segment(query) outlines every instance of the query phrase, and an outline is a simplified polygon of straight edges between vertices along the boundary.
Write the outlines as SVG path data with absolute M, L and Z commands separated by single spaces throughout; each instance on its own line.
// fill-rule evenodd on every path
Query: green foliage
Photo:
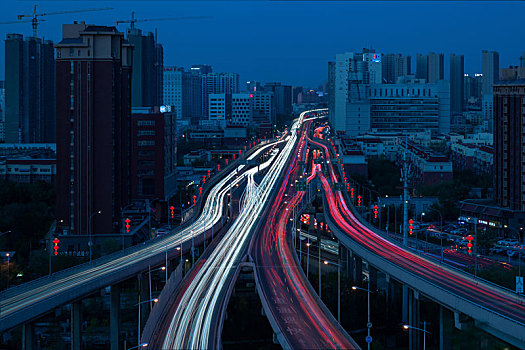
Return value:
M 368 158 L 368 176 L 369 178 L 375 186 L 376 190 L 382 195 L 388 194 L 389 195 L 397 195 L 401 194 L 402 188 L 401 190 L 402 184 L 400 180 L 400 170 L 395 163 L 383 158 L 373 157 Z
M 55 189 L 53 184 L 42 182 L 31 184 L 18 184 L 7 181 L 0 181 L 0 231 L 12 231 L 0 237 L 0 248 L 6 250 L 14 250 L 18 253 L 14 257 L 20 265 L 26 265 L 31 248 L 38 245 L 39 241 L 42 239 L 49 228 L 54 218 L 55 198 Z

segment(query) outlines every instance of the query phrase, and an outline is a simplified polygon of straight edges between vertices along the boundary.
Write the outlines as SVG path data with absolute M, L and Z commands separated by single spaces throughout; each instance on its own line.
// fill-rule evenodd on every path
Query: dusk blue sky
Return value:
M 214 71 L 239 72 L 243 88 L 245 80 L 278 81 L 294 85 L 317 86 L 327 79 L 327 63 L 338 53 L 372 47 L 378 52 L 412 54 L 444 51 L 448 67 L 448 53 L 465 54 L 465 72 L 474 73 L 481 71 L 481 49 L 500 51 L 500 66 L 517 65 L 525 48 L 523 18 L 525 7 L 523 2 L 484 1 L 480 2 L 378 1 L 364 2 L 348 1 L 168 1 L 38 1 L 39 12 L 48 12 L 110 6 L 115 10 L 43 17 L 46 21 L 39 26 L 39 35 L 55 41 L 61 39 L 61 24 L 79 20 L 101 25 L 114 25 L 116 20 L 129 18 L 133 10 L 138 18 L 153 18 L 179 16 L 214 16 L 210 19 L 151 22 L 136 24 L 140 28 L 150 32 L 157 28 L 159 42 L 164 45 L 165 64 L 188 67 L 192 64 L 212 64 Z M 17 13 L 32 13 L 33 1 L 0 0 L 0 21 L 16 20 Z M 31 23 L 0 25 L 1 48 L 0 80 L 4 77 L 5 60 L 3 42 L 7 33 L 31 34 Z M 127 25 L 120 25 L 119 29 L 124 32 Z M 415 70 L 414 58 L 411 69 Z

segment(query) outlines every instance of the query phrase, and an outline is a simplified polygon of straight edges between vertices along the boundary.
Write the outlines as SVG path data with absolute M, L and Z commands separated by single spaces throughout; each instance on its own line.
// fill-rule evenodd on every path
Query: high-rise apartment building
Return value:
M 525 99 L 525 80 L 515 80 L 513 81 L 501 81 L 494 84 L 494 162 L 495 184 L 495 195 L 498 205 L 519 211 L 525 211 L 525 152 L 523 151 L 525 147 L 525 142 L 523 136 L 525 133 L 525 111 L 523 107 L 523 102 Z
M 163 50 L 162 45 L 158 44 L 153 33 L 143 34 L 141 30 L 136 28 L 131 28 L 127 30 L 128 41 L 134 46 L 133 53 L 132 100 L 132 107 L 150 107 L 162 105 L 163 73 Z
M 23 38 L 21 34 L 7 34 L 5 42 L 5 125 L 5 141 L 9 143 L 40 143 L 55 142 L 55 64 L 53 42 L 32 37 Z
M 482 83 L 482 95 L 493 95 L 493 84 L 499 80 L 499 53 L 494 51 L 490 51 L 482 50 L 482 74 L 483 78 Z
M 63 40 L 56 45 L 56 67 L 57 147 L 57 195 L 56 214 L 58 231 L 73 235 L 102 234 L 119 232 L 121 209 L 129 203 L 131 190 L 130 169 L 130 154 L 132 54 L 133 47 L 115 27 L 88 25 L 81 23 L 63 25 Z
M 469 104 L 473 104 L 480 105 L 482 101 L 482 85 L 483 75 L 479 73 L 473 75 L 465 74 L 464 77 L 464 103 L 465 105 Z
M 450 54 L 450 106 L 451 114 L 456 115 L 462 114 L 464 107 L 464 56 L 460 55 Z
M 382 69 L 383 83 L 396 83 L 398 77 L 406 76 L 411 74 L 411 56 L 404 56 L 400 54 L 382 54 Z
M 436 53 L 432 52 L 428 54 L 428 76 L 427 83 L 435 83 L 441 80 L 444 80 L 444 53 Z
M 493 84 L 499 80 L 499 54 L 494 51 L 490 51 L 482 50 L 482 89 L 481 93 L 482 103 L 482 109 L 483 119 L 488 121 L 490 125 L 494 119 L 493 110 Z
M 417 54 L 416 59 L 416 68 L 415 77 L 418 79 L 424 79 L 428 82 L 428 57 L 427 55 Z
M 370 129 L 369 120 L 369 112 L 360 109 L 367 107 L 360 105 L 367 100 L 367 85 L 372 84 L 382 84 L 382 75 L 381 54 L 364 49 L 362 53 L 357 53 L 349 52 L 336 55 L 335 62 L 329 62 L 329 117 L 329 121 L 336 133 L 345 133 L 352 135 L 366 132 Z
M 4 142 L 5 135 L 4 132 L 5 112 L 5 94 L 4 81 L 0 81 L 0 142 Z
M 176 140 L 177 136 L 175 113 L 161 113 L 158 107 L 152 108 L 132 108 L 131 145 L 131 196 L 135 199 L 157 199 L 166 202 L 174 195 L 177 188 L 176 184 L 175 169 L 177 162 L 176 152 L 177 148 Z

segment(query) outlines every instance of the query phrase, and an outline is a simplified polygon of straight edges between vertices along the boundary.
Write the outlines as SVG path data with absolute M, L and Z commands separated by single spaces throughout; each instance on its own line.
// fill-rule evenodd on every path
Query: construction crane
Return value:
M 212 18 L 210 17 L 212 16 L 207 16 L 185 17 L 171 17 L 163 18 L 141 19 L 136 19 L 135 16 L 135 12 L 131 12 L 131 18 L 126 20 L 117 20 L 116 23 L 117 27 L 119 24 L 128 23 L 130 24 L 130 29 L 134 29 L 135 25 L 135 23 L 140 22 L 162 21 L 179 20 L 200 19 Z
M 37 5 L 34 5 L 33 13 L 29 14 L 21 14 L 17 16 L 19 21 L 0 22 L 0 24 L 6 24 L 25 23 L 30 22 L 32 23 L 33 37 L 37 37 L 37 28 L 39 23 L 45 21 L 45 20 L 38 18 L 43 16 L 64 14 L 86 12 L 101 11 L 106 10 L 110 10 L 114 9 L 110 7 L 100 8 L 94 8 L 78 10 L 62 11 L 42 13 L 36 13 L 37 9 Z M 32 18 L 29 20 L 22 20 L 25 18 Z

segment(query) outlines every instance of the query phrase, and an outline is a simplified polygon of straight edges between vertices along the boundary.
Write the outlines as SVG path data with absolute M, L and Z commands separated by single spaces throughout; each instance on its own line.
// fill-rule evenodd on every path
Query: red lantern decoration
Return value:
M 131 220 L 128 218 L 127 218 L 124 220 L 126 224 L 125 226 L 126 228 L 126 233 L 129 233 L 130 231 L 130 224 Z

